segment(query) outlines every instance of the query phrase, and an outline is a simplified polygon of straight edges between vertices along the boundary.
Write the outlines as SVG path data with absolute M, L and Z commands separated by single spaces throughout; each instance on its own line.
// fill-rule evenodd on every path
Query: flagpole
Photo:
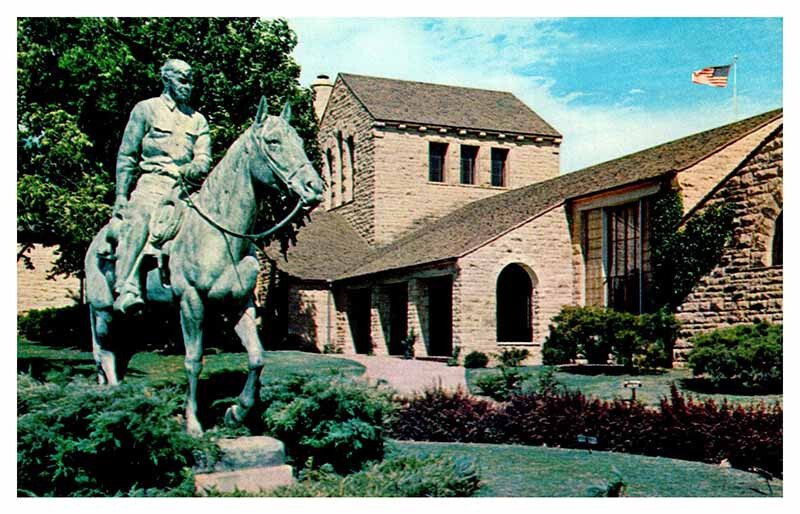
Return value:
M 733 59 L 733 92 L 734 114 L 734 121 L 738 121 L 738 108 L 737 85 L 737 65 L 738 57 L 736 54 Z

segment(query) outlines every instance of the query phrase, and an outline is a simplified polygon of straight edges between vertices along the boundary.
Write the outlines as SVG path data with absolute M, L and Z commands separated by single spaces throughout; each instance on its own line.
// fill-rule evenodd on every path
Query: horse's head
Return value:
M 262 183 L 276 187 L 284 186 L 296 194 L 308 210 L 321 203 L 324 185 L 322 180 L 305 153 L 302 139 L 290 124 L 291 118 L 290 103 L 286 103 L 280 116 L 270 116 L 267 112 L 267 100 L 262 96 L 254 123 L 251 129 L 251 136 L 258 151 L 259 157 L 266 166 L 252 166 L 251 171 L 255 179 Z

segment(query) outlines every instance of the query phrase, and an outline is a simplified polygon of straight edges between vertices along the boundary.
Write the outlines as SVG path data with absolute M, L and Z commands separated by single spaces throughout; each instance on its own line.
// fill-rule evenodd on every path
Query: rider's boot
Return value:
M 139 269 L 142 261 L 144 244 L 147 237 L 147 219 L 142 219 L 133 218 L 122 226 L 119 235 L 120 243 L 117 248 L 118 252 L 118 259 L 115 266 L 116 282 L 114 290 L 117 294 L 113 307 L 115 311 L 122 313 L 128 313 L 131 309 L 141 307 L 144 303 L 142 297 L 139 273 Z
M 114 310 L 123 314 L 133 310 L 136 310 L 145 304 L 141 296 L 141 292 L 132 287 L 128 287 L 121 292 L 115 301 L 113 306 Z

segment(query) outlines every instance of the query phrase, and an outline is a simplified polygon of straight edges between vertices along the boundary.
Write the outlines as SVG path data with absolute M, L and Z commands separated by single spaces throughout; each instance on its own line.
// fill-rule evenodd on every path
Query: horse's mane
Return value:
M 225 185 L 230 184 L 232 175 L 242 168 L 248 158 L 249 150 L 248 139 L 253 126 L 246 129 L 230 146 L 223 157 L 213 168 L 201 186 L 199 193 L 199 198 L 203 201 L 205 205 L 217 207 L 229 194 L 225 190 Z

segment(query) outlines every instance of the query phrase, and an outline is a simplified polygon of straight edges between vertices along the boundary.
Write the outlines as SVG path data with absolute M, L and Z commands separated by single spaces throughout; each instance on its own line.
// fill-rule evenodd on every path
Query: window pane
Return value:
M 644 251 L 649 244 L 649 237 L 646 233 L 648 225 L 642 221 L 649 213 L 646 201 L 638 201 L 629 204 L 607 208 L 606 212 L 608 229 L 607 233 L 608 299 L 608 306 L 616 310 L 640 313 L 646 304 L 642 289 L 645 284 L 649 283 L 649 263 L 644 263 L 645 257 L 649 260 L 649 248 L 646 256 Z
M 497 187 L 502 187 L 506 186 L 506 162 L 508 150 L 504 149 L 499 149 L 493 148 L 491 151 L 491 185 Z
M 475 172 L 478 147 L 470 146 L 461 146 L 461 168 L 460 180 L 462 184 L 475 184 Z
M 429 143 L 429 180 L 433 182 L 444 182 L 445 178 L 444 174 L 445 164 L 445 157 L 447 146 L 447 144 L 441 143 Z

